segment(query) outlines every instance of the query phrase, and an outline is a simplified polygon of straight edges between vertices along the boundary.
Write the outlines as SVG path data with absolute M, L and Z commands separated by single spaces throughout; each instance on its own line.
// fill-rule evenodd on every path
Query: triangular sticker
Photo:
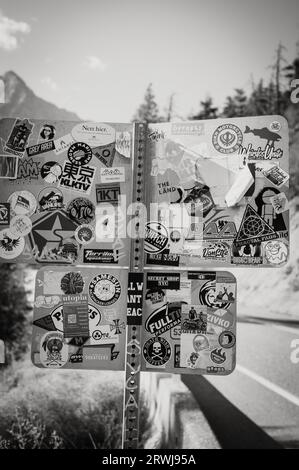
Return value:
M 259 243 L 263 241 L 267 241 L 278 238 L 278 235 L 270 225 L 248 204 L 246 207 L 241 224 L 234 243 L 238 247 L 249 244 L 255 244 Z
M 39 327 L 48 331 L 55 331 L 57 330 L 53 321 L 51 315 L 47 315 L 38 319 L 33 322 L 34 325 Z

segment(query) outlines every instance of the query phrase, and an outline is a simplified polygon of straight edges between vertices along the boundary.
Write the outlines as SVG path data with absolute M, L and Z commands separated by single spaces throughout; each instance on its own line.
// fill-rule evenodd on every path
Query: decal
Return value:
M 289 174 L 284 171 L 284 170 L 277 166 L 274 166 L 268 170 L 264 171 L 263 174 L 267 180 L 271 182 L 272 184 L 278 188 L 279 188 L 285 184 L 286 184 L 289 179 Z
M 69 161 L 73 164 L 80 166 L 88 164 L 92 158 L 92 151 L 90 147 L 86 143 L 82 142 L 76 142 L 70 146 L 67 153 Z
M 186 367 L 191 369 L 195 369 L 204 368 L 209 360 L 209 349 L 210 345 L 207 337 L 202 334 L 182 333 L 180 337 L 180 367 Z
M 40 356 L 41 362 L 44 367 L 51 368 L 59 368 L 64 366 L 68 360 L 68 347 L 64 339 L 62 334 L 58 332 L 48 332 L 41 338 L 40 347 Z
M 70 338 L 78 336 L 83 336 L 89 337 L 89 319 L 88 302 L 88 298 L 87 294 L 83 294 L 79 295 L 68 295 L 62 296 L 63 308 L 64 338 Z M 68 290 L 74 290 L 78 293 L 78 283 L 73 279 L 72 288 Z M 74 274 L 79 274 L 77 273 L 71 273 Z
M 229 349 L 235 346 L 236 340 L 234 333 L 233 333 L 230 331 L 225 331 L 221 333 L 219 337 L 219 343 L 221 347 L 225 349 Z
M 180 344 L 175 344 L 174 347 L 174 368 L 180 368 Z
M 80 272 L 71 272 L 67 273 L 62 277 L 60 286 L 62 291 L 66 294 L 78 294 L 82 293 L 84 286 L 84 281 L 82 276 Z
M 112 264 L 116 264 L 118 263 L 118 259 L 117 254 L 113 249 L 84 249 L 83 252 L 83 262 L 86 263 L 91 263 Z
M 146 224 L 145 229 L 144 245 L 144 249 L 146 253 L 154 254 L 159 253 L 165 249 L 168 243 L 168 232 L 165 226 L 158 222 L 150 222 Z
M 195 123 L 191 122 L 186 123 L 183 122 L 179 123 L 172 123 L 171 126 L 171 134 L 174 135 L 204 135 L 205 133 L 205 127 L 204 123 L 194 122 Z
M 116 302 L 119 298 L 121 293 L 121 287 L 120 283 L 117 278 L 110 274 L 99 274 L 90 282 L 89 287 L 89 294 L 92 300 L 96 303 L 100 305 L 105 306 L 111 305 Z
M 45 141 L 52 141 L 54 138 L 56 133 L 56 129 L 55 126 L 47 123 L 45 123 L 42 127 L 40 131 L 39 136 L 40 141 L 44 142 Z
M 86 198 L 81 197 L 75 199 L 71 201 L 67 207 L 67 212 L 70 218 L 79 224 L 88 224 L 94 220 L 95 216 L 95 208 L 93 204 L 90 200 Z
M 155 288 L 172 289 L 179 290 L 180 288 L 180 273 L 170 273 L 157 272 L 155 273 L 148 273 L 147 276 L 147 283 L 146 285 L 147 289 L 157 289 Z
M 34 125 L 27 119 L 16 119 L 16 120 L 10 134 L 5 146 L 4 151 L 18 156 L 23 157 L 27 143 L 32 132 Z
M 155 335 L 160 335 L 173 328 L 181 323 L 181 302 L 174 302 L 172 303 L 168 303 L 157 309 L 153 311 L 147 319 L 145 323 L 145 328 L 150 334 Z
M 234 323 L 234 319 L 232 314 L 226 310 L 220 308 L 211 312 L 210 308 L 209 311 L 207 315 L 207 320 L 210 325 L 218 326 L 219 327 L 227 330 L 228 329 L 233 327 Z
M 130 272 L 128 276 L 128 283 L 127 306 L 127 325 L 142 325 L 142 316 L 143 294 L 143 273 L 134 273 Z
M 255 201 L 257 208 L 257 212 L 276 232 L 283 231 L 287 230 L 282 214 L 277 214 L 274 208 L 271 200 L 275 195 L 279 194 L 279 190 L 275 188 L 271 187 L 264 187 L 255 199 Z
M 115 145 L 114 143 L 103 147 L 101 146 L 97 147 L 92 150 L 94 156 L 103 164 L 107 167 L 112 167 L 115 155 Z
M 96 171 L 96 167 L 90 166 L 81 166 L 77 164 L 72 163 L 69 161 L 65 161 L 63 167 L 62 174 L 59 180 L 59 186 L 64 189 L 69 190 L 81 192 L 87 195 L 90 193 L 93 183 L 95 176 Z
M 207 327 L 207 307 L 202 305 L 190 305 L 182 305 L 181 329 L 182 333 L 206 333 Z
M 7 259 L 13 259 L 19 256 L 23 251 L 25 247 L 25 241 L 23 237 L 17 237 L 11 233 L 10 229 L 5 229 L 0 231 L 0 258 Z
M 85 224 L 78 226 L 75 232 L 75 238 L 78 243 L 84 245 L 86 245 L 90 243 L 94 240 L 95 236 L 95 234 L 93 226 L 86 224 Z
M 228 221 L 220 219 L 216 221 L 212 221 L 205 224 L 204 226 L 203 239 L 215 239 L 226 240 L 226 239 L 230 240 L 235 238 L 237 234 L 235 223 L 232 221 Z
M 118 204 L 120 195 L 120 186 L 118 185 L 107 185 L 101 184 L 103 185 L 96 184 L 96 199 L 97 203 L 108 203 L 114 205 L 114 204 Z
M 39 208 L 40 213 L 41 212 L 49 211 L 56 211 L 56 210 L 64 208 L 62 192 L 56 188 L 50 187 L 48 187 L 41 190 L 38 196 Z
M 143 347 L 143 354 L 145 361 L 149 364 L 154 367 L 160 367 L 165 365 L 169 360 L 171 356 L 171 348 L 169 342 L 165 338 L 156 336 L 147 340 Z
M 53 184 L 58 182 L 60 177 L 61 177 L 62 172 L 62 168 L 61 167 L 58 163 L 54 161 L 49 161 L 51 162 L 47 162 L 42 166 L 41 171 L 41 176 L 45 181 L 45 182 L 49 184 Z
M 131 136 L 130 132 L 125 131 L 123 132 L 116 132 L 115 150 L 120 154 L 126 158 L 130 158 L 131 156 Z
M 29 234 L 32 228 L 32 222 L 30 218 L 28 216 L 24 215 L 17 215 L 12 218 L 12 219 L 10 223 L 10 231 L 13 236 L 18 237 L 23 237 Z
M 18 175 L 18 158 L 14 156 L 4 156 L 0 155 L 0 179 L 17 179 Z
M 230 249 L 229 245 L 223 242 L 213 243 L 209 242 L 209 243 L 206 242 L 203 246 L 203 258 L 205 259 L 219 261 L 227 261 L 227 260 L 230 255 Z
M 0 203 L 0 226 L 3 225 L 8 225 L 10 222 L 10 203 Z
M 212 361 L 217 364 L 223 364 L 226 360 L 226 353 L 220 348 L 216 348 L 211 351 L 211 355 L 210 356 Z
M 289 209 L 289 206 L 287 198 L 285 194 L 285 193 L 281 192 L 283 193 L 279 193 L 269 198 L 274 209 L 276 214 L 280 214 L 284 212 Z
M 41 154 L 51 151 L 55 149 L 55 146 L 53 141 L 48 141 L 50 142 L 43 142 L 26 148 L 26 150 L 28 157 L 32 157 Z
M 154 289 L 150 290 L 147 290 L 145 298 L 146 300 L 150 300 L 152 304 L 157 304 L 155 303 L 163 302 L 165 295 L 165 291 L 161 289 Z
M 216 299 L 216 281 L 214 277 L 214 280 L 209 280 L 201 286 L 199 293 L 199 300 L 202 305 L 206 305 L 209 307 L 214 308 L 216 307 L 220 308 L 225 309 L 229 308 L 230 304 L 230 302 L 223 298 L 221 299 L 223 300 Z
M 284 242 L 280 240 L 277 240 L 266 243 L 264 249 L 264 253 L 266 258 L 269 263 L 278 266 L 285 263 L 287 261 L 288 257 L 288 248 Z
M 21 182 L 24 180 L 29 183 L 38 183 L 39 176 L 41 171 L 41 162 L 37 161 L 35 161 L 31 158 L 24 158 L 23 160 L 19 160 L 18 167 L 18 169 L 17 180 L 21 180 Z
M 55 140 L 54 143 L 55 148 L 54 151 L 55 154 L 58 155 L 62 153 L 68 149 L 75 141 L 71 134 L 68 134 Z
M 34 304 L 37 308 L 43 307 L 46 308 L 51 308 L 58 304 L 60 301 L 60 297 L 56 295 L 47 296 L 41 295 L 40 295 L 36 297 Z
M 223 304 L 224 301 L 231 303 L 235 302 L 236 294 L 236 283 L 225 282 L 218 282 L 217 280 L 216 284 L 215 295 L 215 302 L 218 303 Z
M 248 244 L 254 244 L 278 238 L 278 235 L 268 223 L 248 204 L 246 207 L 240 227 L 236 238 L 234 242 L 237 247 Z
M 242 245 L 241 247 L 236 247 L 233 243 L 232 248 L 232 264 L 239 265 L 246 265 L 250 264 L 255 265 L 264 263 L 263 262 L 262 252 L 261 247 L 261 243 L 253 244 Z
M 103 183 L 125 182 L 125 168 L 123 167 L 114 167 L 110 168 L 101 168 L 100 171 L 100 182 Z
M 80 142 L 84 142 L 88 144 L 92 148 L 99 146 L 104 146 L 115 142 L 115 130 L 110 126 L 104 123 L 87 122 L 83 122 L 76 125 L 72 130 L 72 135 L 75 140 Z
M 223 154 L 230 154 L 236 152 L 239 148 L 243 141 L 243 135 L 239 127 L 233 124 L 223 124 L 217 128 L 213 134 L 212 138 L 212 142 L 215 149 L 219 152 Z

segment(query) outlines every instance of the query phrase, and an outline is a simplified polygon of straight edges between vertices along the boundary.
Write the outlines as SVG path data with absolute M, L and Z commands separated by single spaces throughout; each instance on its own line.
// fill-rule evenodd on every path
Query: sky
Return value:
M 267 79 L 271 72 L 268 67 L 273 61 L 279 40 L 286 46 L 285 56 L 287 60 L 292 61 L 296 54 L 296 43 L 299 39 L 299 0 L 291 0 L 90 0 L 0 0 L 0 75 L 9 70 L 15 71 L 37 95 L 59 106 L 75 112 L 83 119 L 111 122 L 127 122 L 131 120 L 137 108 L 143 99 L 146 88 L 151 81 L 161 112 L 166 108 L 170 95 L 174 92 L 175 114 L 180 118 L 186 118 L 190 113 L 198 111 L 200 101 L 211 95 L 217 106 L 222 107 L 228 94 L 232 94 L 235 88 L 250 90 L 252 82 L 263 78 Z

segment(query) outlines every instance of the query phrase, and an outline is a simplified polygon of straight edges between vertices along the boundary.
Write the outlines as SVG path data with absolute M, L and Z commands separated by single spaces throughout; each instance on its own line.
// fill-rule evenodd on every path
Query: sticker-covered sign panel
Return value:
M 47 264 L 71 263 L 128 266 L 130 240 L 121 231 L 121 214 L 125 218 L 127 207 L 132 201 L 132 172 L 134 129 L 134 124 L 113 124 L 89 122 L 53 121 L 7 118 L 0 121 L 0 262 L 25 262 Z
M 237 300 L 236 279 L 231 273 L 220 271 L 196 271 L 162 272 L 146 272 L 143 324 L 142 370 L 187 374 L 204 374 L 227 375 L 233 371 L 236 363 L 236 304 Z
M 288 123 L 282 116 L 260 116 L 174 123 L 149 124 L 147 143 L 148 172 L 147 199 L 151 205 L 151 218 L 145 226 L 145 260 L 147 266 L 180 267 L 190 268 L 199 266 L 279 267 L 287 262 L 289 250 L 289 216 L 288 199 L 289 177 L 288 142 Z

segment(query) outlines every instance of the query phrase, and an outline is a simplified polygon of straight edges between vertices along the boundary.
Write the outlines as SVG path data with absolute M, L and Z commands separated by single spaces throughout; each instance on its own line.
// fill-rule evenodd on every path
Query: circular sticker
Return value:
M 8 201 L 10 204 L 11 212 L 15 215 L 24 215 L 31 216 L 36 210 L 37 206 L 37 202 L 34 196 L 31 192 L 25 190 L 23 191 L 17 191 L 13 193 L 9 196 Z
M 146 224 L 145 231 L 144 248 L 145 252 L 151 254 L 155 253 L 159 253 L 165 249 L 168 243 L 168 232 L 165 226 L 158 222 L 150 222 Z
M 95 208 L 93 204 L 90 200 L 86 198 L 81 197 L 75 199 L 70 202 L 67 208 L 67 211 L 70 218 L 80 224 L 88 224 L 94 219 L 95 215 Z
M 0 231 L 0 257 L 6 259 L 13 259 L 19 256 L 23 251 L 25 247 L 25 240 L 23 236 L 17 237 L 12 234 L 8 228 L 4 230 Z
M 171 356 L 171 349 L 170 345 L 166 339 L 162 337 L 153 337 L 146 341 L 143 347 L 143 355 L 145 360 L 152 366 L 157 367 L 165 365 L 169 360 Z
M 218 340 L 221 347 L 225 348 L 223 349 L 228 349 L 233 347 L 235 345 L 236 341 L 235 334 L 230 331 L 225 331 L 221 333 Z
M 12 219 L 10 223 L 10 231 L 15 237 L 19 237 L 28 235 L 31 231 L 32 227 L 32 222 L 30 218 L 28 216 L 24 215 L 17 215 L 12 218 Z
M 82 292 L 84 287 L 84 281 L 82 276 L 81 273 L 77 272 L 69 272 L 64 275 L 61 280 L 61 290 L 66 294 L 78 294 Z
M 97 341 L 101 340 L 102 336 L 102 332 L 99 330 L 94 330 L 92 334 L 92 338 Z
M 64 207 L 63 200 L 63 196 L 62 192 L 58 189 L 54 187 L 47 187 L 40 191 L 39 196 L 38 194 L 39 210 L 40 212 L 47 211 L 52 211 L 63 208 Z
M 218 365 L 223 364 L 226 360 L 226 354 L 224 350 L 223 352 L 221 348 L 216 348 L 212 350 L 210 355 L 212 362 L 216 363 Z
M 66 343 L 62 333 L 58 332 L 48 332 L 41 338 L 40 347 L 40 360 L 44 367 L 51 368 L 59 368 L 63 366 L 67 363 L 68 359 L 68 347 Z
M 62 173 L 62 168 L 58 163 L 54 161 L 49 161 L 51 162 L 47 162 L 42 166 L 41 171 L 41 177 L 49 184 L 57 183 Z
M 114 303 L 119 299 L 121 292 L 121 288 L 120 283 L 117 278 L 110 274 L 100 274 L 94 278 L 89 285 L 89 294 L 92 300 L 96 303 L 100 305 L 110 305 Z
M 94 228 L 90 225 L 85 224 L 78 227 L 75 232 L 75 238 L 79 244 L 86 245 L 90 243 L 94 240 L 95 236 Z
M 269 241 L 265 246 L 264 250 L 267 261 L 272 264 L 278 266 L 286 262 L 288 258 L 288 248 L 284 242 L 280 240 L 276 240 L 272 241 Z
M 281 130 L 281 126 L 280 122 L 276 121 L 275 121 L 271 122 L 271 123 L 269 127 L 270 130 L 274 132 L 279 132 Z
M 79 165 L 79 166 L 86 165 L 89 163 L 92 158 L 92 151 L 89 145 L 83 142 L 76 142 L 69 147 L 68 152 L 68 158 L 72 164 Z
M 239 148 L 243 141 L 243 135 L 240 129 L 236 125 L 232 124 L 223 124 L 216 129 L 213 134 L 212 138 L 212 142 L 215 149 L 219 152 L 223 154 L 230 154 L 236 152 Z
M 195 352 L 199 353 L 199 352 L 204 350 L 209 349 L 209 342 L 206 336 L 202 334 L 197 334 L 193 339 L 193 347 L 195 351 Z

